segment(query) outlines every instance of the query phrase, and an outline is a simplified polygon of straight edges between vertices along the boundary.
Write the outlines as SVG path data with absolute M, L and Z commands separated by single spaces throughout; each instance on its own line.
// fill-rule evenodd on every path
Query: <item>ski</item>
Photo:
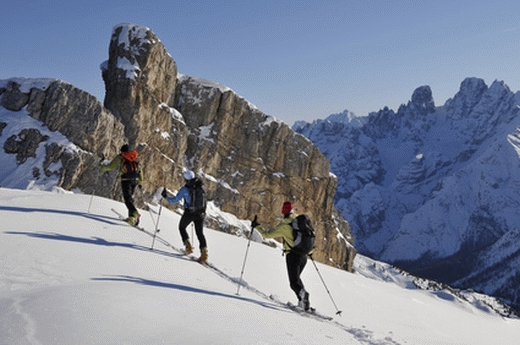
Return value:
M 311 307 L 308 311 L 290 302 L 287 302 L 285 305 L 291 310 L 296 312 L 300 314 L 301 315 L 308 316 L 312 316 L 323 320 L 330 321 L 334 319 L 331 317 L 317 312 L 316 309 Z
M 193 261 L 197 262 L 200 264 L 209 268 L 211 268 L 216 269 L 210 263 L 206 261 L 204 262 L 199 261 L 199 258 L 198 258 L 191 253 L 189 254 L 188 255 L 184 249 L 180 249 L 182 250 L 178 250 L 180 254 L 182 254 L 186 256 Z
M 152 234 L 144 229 L 144 228 L 138 225 L 132 225 L 127 222 L 125 217 L 120 213 L 114 209 L 112 208 L 111 210 L 118 216 L 120 220 L 121 220 L 126 224 L 129 226 L 133 227 L 137 229 L 150 235 L 153 236 L 153 234 Z
M 191 255 L 187 255 L 190 259 L 204 266 L 211 267 L 211 265 L 206 261 L 207 262 L 202 262 L 196 257 Z
M 303 316 L 308 317 L 312 317 L 318 320 L 330 321 L 334 319 L 330 316 L 324 315 L 318 312 L 313 308 L 307 311 L 302 308 L 295 305 L 290 302 L 284 303 L 276 299 L 266 295 L 252 287 L 246 286 L 247 289 L 259 295 L 264 298 L 277 302 L 278 304 Z M 155 234 L 157 241 L 166 246 L 181 254 L 213 271 L 215 273 L 228 280 L 233 281 L 234 279 L 230 277 L 212 264 L 208 262 L 200 262 L 197 257 L 192 254 L 186 254 L 186 250 L 175 247 L 165 240 Z M 145 230 L 145 229 L 139 226 L 133 226 L 125 221 L 125 217 L 114 209 L 111 210 L 127 225 L 135 228 L 146 233 L 153 238 L 154 234 Z
M 154 237 L 154 233 L 148 231 L 142 227 L 140 226 L 134 226 L 126 222 L 124 216 L 114 209 L 110 209 L 117 215 L 118 215 L 119 219 L 123 221 L 125 224 L 145 233 L 151 237 Z M 158 229 L 156 233 L 155 232 L 155 237 L 157 241 L 179 253 L 184 254 L 184 253 L 181 249 L 177 248 L 171 244 L 167 241 L 157 235 L 159 231 Z
M 302 308 L 295 305 L 290 302 L 284 303 L 275 298 L 266 295 L 260 291 L 250 286 L 243 286 L 248 290 L 268 300 L 274 301 L 278 304 L 303 316 L 327 321 L 333 320 L 333 318 L 319 313 L 313 308 L 307 311 Z M 187 257 L 191 260 L 196 262 L 204 266 L 223 278 L 233 282 L 235 282 L 235 280 L 212 264 L 208 262 L 200 262 L 197 257 L 192 254 L 186 254 L 185 250 L 174 246 L 156 234 L 155 234 L 157 241 L 166 246 L 172 249 L 178 253 Z M 134 226 L 126 222 L 123 215 L 114 209 L 111 209 L 118 217 L 122 221 L 127 225 L 137 229 L 153 237 L 154 233 L 147 231 L 141 226 Z

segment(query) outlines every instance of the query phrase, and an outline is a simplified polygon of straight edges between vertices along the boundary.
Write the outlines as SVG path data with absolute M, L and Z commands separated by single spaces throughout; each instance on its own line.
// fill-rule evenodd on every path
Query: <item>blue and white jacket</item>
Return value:
M 182 199 L 184 199 L 184 209 L 187 209 L 190 205 L 191 200 L 189 188 L 185 186 L 184 185 L 174 197 L 167 197 L 165 198 L 167 202 L 171 204 L 175 204 L 177 203 Z

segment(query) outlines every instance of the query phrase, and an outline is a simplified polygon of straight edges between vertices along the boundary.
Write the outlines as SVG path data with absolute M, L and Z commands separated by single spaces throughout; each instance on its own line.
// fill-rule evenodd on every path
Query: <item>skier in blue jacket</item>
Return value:
M 195 227 L 195 231 L 199 242 L 199 246 L 201 253 L 201 257 L 197 260 L 202 263 L 206 262 L 208 258 L 208 252 L 206 240 L 203 231 L 203 225 L 205 216 L 205 212 L 202 210 L 191 210 L 190 206 L 192 201 L 191 196 L 190 189 L 195 187 L 196 183 L 202 183 L 202 181 L 196 178 L 192 170 L 188 170 L 184 173 L 184 177 L 187 183 L 178 192 L 174 197 L 168 197 L 167 190 L 164 188 L 161 194 L 166 201 L 171 204 L 175 204 L 184 199 L 184 212 L 179 223 L 179 231 L 183 242 L 185 246 L 185 251 L 187 255 L 191 254 L 194 251 L 186 229 L 189 224 L 193 222 Z

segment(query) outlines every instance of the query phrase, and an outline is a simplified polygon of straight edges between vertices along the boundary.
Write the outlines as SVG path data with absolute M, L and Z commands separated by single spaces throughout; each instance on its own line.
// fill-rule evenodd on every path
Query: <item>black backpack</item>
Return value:
M 206 209 L 207 200 L 206 193 L 203 187 L 203 181 L 198 178 L 190 180 L 186 183 L 186 187 L 189 189 L 190 195 L 190 204 L 187 210 L 193 213 L 205 213 Z
M 297 253 L 302 254 L 308 254 L 312 251 L 314 247 L 315 237 L 315 232 L 313 228 L 309 217 L 305 215 L 300 215 L 295 218 L 291 224 L 293 231 L 294 245 L 291 250 Z
M 122 173 L 121 177 L 125 179 L 139 179 L 140 174 L 139 161 L 137 157 L 138 156 L 137 151 L 133 150 L 131 151 L 125 152 L 121 154 L 121 158 L 123 166 L 122 169 Z

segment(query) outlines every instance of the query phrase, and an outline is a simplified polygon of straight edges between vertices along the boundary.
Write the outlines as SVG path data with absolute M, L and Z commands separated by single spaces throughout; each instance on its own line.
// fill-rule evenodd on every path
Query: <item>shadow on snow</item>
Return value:
M 154 248 L 152 252 L 150 248 L 143 246 L 129 243 L 121 242 L 114 242 L 108 241 L 102 238 L 96 237 L 88 238 L 65 235 L 57 233 L 41 232 L 32 232 L 10 231 L 6 231 L 3 233 L 10 235 L 24 235 L 30 237 L 44 239 L 79 243 L 92 245 L 96 245 L 110 247 L 119 247 L 133 249 L 141 251 L 151 252 L 162 255 L 171 257 L 182 258 L 188 260 L 187 258 L 183 258 L 183 255 L 159 250 Z
M 93 278 L 90 280 L 99 281 L 109 281 L 128 282 L 143 285 L 170 289 L 174 289 L 192 293 L 203 294 L 215 297 L 222 297 L 256 304 L 266 308 L 277 310 L 282 310 L 284 309 L 272 303 L 260 301 L 236 295 L 198 288 L 190 286 L 173 283 L 164 282 L 142 278 L 135 277 L 124 275 L 116 275 L 116 276 L 100 278 Z
M 120 224 L 119 218 L 112 217 L 92 214 L 84 212 L 52 209 L 38 208 L 13 207 L 11 206 L 0 206 L 0 211 L 16 212 L 27 213 L 37 212 L 44 213 L 53 213 L 63 215 L 78 216 L 109 224 L 109 225 L 113 225 Z

